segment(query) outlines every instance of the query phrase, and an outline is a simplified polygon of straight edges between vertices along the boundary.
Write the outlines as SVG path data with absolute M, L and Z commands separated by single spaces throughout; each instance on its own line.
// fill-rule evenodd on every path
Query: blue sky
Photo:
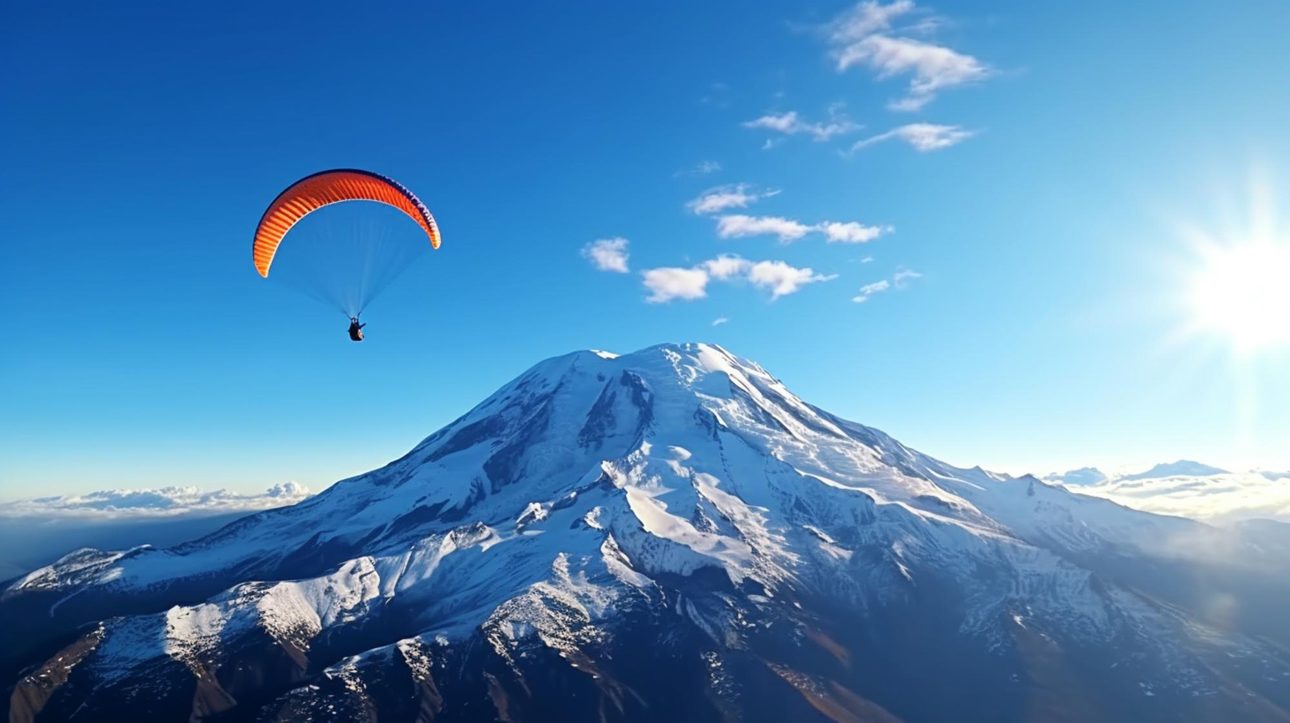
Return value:
M 377 10 L 356 5 L 174 7 L 15 6 L 0 36 L 3 96 L 0 213 L 0 297 L 13 320 L 0 352 L 0 498 L 172 484 L 259 490 L 292 478 L 316 488 L 391 460 L 539 359 L 585 347 L 627 351 L 663 341 L 714 341 L 763 364 L 804 398 L 952 462 L 1020 472 L 1193 458 L 1234 467 L 1290 468 L 1290 349 L 1282 334 L 1242 347 L 1221 324 L 1197 325 L 1188 290 L 1206 269 L 1197 234 L 1223 248 L 1248 242 L 1260 214 L 1290 201 L 1290 94 L 1283 92 L 1285 3 L 965 3 L 858 5 L 842 2 L 642 5 L 590 3 L 466 6 L 419 3 Z M 438 218 L 445 240 L 368 309 L 369 342 L 351 345 L 335 312 L 254 273 L 248 243 L 263 207 L 293 179 L 329 167 L 373 168 L 413 188 Z M 618 238 L 628 243 L 603 246 L 598 269 L 588 245 Z

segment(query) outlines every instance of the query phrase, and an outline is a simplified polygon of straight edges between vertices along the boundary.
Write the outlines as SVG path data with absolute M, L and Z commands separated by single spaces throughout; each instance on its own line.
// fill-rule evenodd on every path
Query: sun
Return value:
M 1269 174 L 1255 169 L 1249 176 L 1242 199 L 1227 197 L 1218 225 L 1207 228 L 1183 221 L 1176 226 L 1191 253 L 1175 259 L 1183 277 L 1179 289 L 1184 322 L 1179 330 L 1186 337 L 1219 342 L 1240 359 L 1276 350 L 1290 350 L 1290 230 L 1278 223 L 1279 199 Z
M 1290 244 L 1269 238 L 1256 238 L 1225 243 L 1213 241 L 1200 246 L 1199 263 L 1190 280 L 1187 299 L 1195 332 L 1224 337 L 1238 353 L 1249 354 L 1290 344 Z

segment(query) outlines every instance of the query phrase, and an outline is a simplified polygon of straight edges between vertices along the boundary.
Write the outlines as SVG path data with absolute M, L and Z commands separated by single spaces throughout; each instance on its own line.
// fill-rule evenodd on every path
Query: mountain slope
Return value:
M 712 345 L 654 346 L 627 356 L 585 351 L 542 362 L 387 467 L 342 482 L 301 504 L 245 518 L 210 536 L 169 550 L 81 551 L 18 580 L 0 596 L 0 613 L 39 624 L 5 627 L 0 645 L 10 653 L 11 718 L 57 721 L 78 710 L 109 718 L 128 707 L 134 719 L 325 720 L 337 718 L 565 720 L 631 719 L 867 720 L 1141 718 L 1284 720 L 1286 619 L 1275 603 L 1290 587 L 1265 573 L 1280 563 L 1247 538 L 1235 540 L 1221 560 L 1212 552 L 1225 533 L 1187 520 L 1149 515 L 1025 478 L 954 468 L 802 401 L 762 368 Z M 1214 613 L 1214 594 L 1240 602 L 1240 614 Z

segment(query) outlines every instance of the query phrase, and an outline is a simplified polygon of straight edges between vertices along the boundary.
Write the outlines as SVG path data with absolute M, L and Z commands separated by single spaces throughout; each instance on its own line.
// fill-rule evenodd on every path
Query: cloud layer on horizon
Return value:
M 1065 484 L 1066 488 L 1077 493 L 1105 498 L 1129 507 L 1153 513 L 1185 517 L 1210 522 L 1221 523 L 1252 519 L 1270 519 L 1290 523 L 1290 481 L 1269 473 L 1247 472 L 1210 475 L 1177 475 L 1154 478 L 1130 479 L 1126 477 L 1108 479 L 1094 484 Z
M 294 480 L 272 486 L 260 494 L 241 494 L 224 490 L 204 491 L 196 487 L 167 487 L 152 489 L 120 489 L 102 490 L 79 495 L 68 495 L 26 499 L 0 503 L 0 519 L 32 518 L 53 519 L 73 518 L 96 521 L 126 518 L 162 518 L 211 515 L 241 512 L 251 512 L 294 504 L 308 498 L 310 494 L 308 487 Z

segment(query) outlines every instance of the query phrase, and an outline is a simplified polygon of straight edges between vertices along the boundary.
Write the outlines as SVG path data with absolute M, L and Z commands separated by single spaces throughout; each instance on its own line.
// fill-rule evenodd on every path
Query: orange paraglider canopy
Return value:
M 417 222 L 429 237 L 432 247 L 436 249 L 440 247 L 440 235 L 436 222 L 424 204 L 404 186 L 391 179 L 372 172 L 354 169 L 335 169 L 310 175 L 292 184 L 273 201 L 263 215 L 256 229 L 253 245 L 253 260 L 261 277 L 267 277 L 276 252 L 283 238 L 295 224 L 308 214 L 330 204 L 354 200 L 374 201 L 395 207 Z

